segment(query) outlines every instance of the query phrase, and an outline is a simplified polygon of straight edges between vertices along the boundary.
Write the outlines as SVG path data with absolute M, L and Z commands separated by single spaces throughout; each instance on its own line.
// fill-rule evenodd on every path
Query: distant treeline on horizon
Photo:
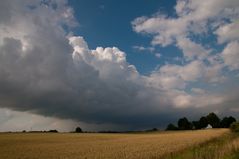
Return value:
M 214 112 L 210 113 L 206 116 L 202 116 L 198 121 L 194 121 L 190 122 L 186 117 L 180 118 L 177 123 L 177 126 L 171 123 L 167 126 L 166 130 L 195 130 L 209 128 L 229 128 L 232 123 L 235 122 L 236 122 L 236 120 L 233 116 L 225 117 L 221 120 Z
M 210 113 L 206 116 L 202 116 L 199 120 L 195 121 L 190 121 L 185 117 L 179 119 L 177 123 L 177 126 L 171 123 L 169 124 L 165 130 L 167 131 L 184 130 L 196 130 L 210 128 L 228 128 L 230 127 L 232 123 L 236 122 L 236 120 L 235 118 L 231 116 L 222 118 L 222 121 L 214 112 Z M 111 130 L 97 131 L 83 131 L 79 126 L 77 127 L 76 127 L 74 131 L 70 131 L 69 133 L 141 133 L 158 131 L 161 129 L 154 128 L 145 130 L 127 131 L 115 131 Z M 30 133 L 58 133 L 58 130 L 54 129 L 50 129 L 52 130 L 44 131 L 46 130 L 40 131 L 42 130 L 36 131 L 27 131 L 25 130 L 21 131 L 17 131 L 15 132 Z M 10 131 L 6 132 L 4 133 L 13 133 Z

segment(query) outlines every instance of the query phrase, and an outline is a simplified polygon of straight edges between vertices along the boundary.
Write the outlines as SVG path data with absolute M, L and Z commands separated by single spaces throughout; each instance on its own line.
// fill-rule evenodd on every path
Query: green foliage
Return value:
M 192 121 L 192 127 L 194 128 L 191 128 L 195 130 L 196 128 L 196 130 L 199 129 L 200 129 L 200 125 L 199 121 Z
M 203 117 L 200 118 L 199 123 L 199 129 L 206 128 L 208 124 L 208 122 L 207 118 L 203 116 Z
M 213 128 L 229 128 L 232 123 L 235 122 L 236 122 L 236 120 L 233 116 L 225 117 L 221 120 L 214 112 L 210 113 L 206 116 L 202 116 L 198 121 L 194 121 L 190 122 L 186 117 L 180 118 L 178 121 L 178 127 L 172 124 L 169 124 L 166 129 L 167 130 L 195 130 L 202 129 L 206 128 L 209 123 L 212 127 Z
M 158 131 L 158 129 L 157 128 L 153 128 L 153 129 L 150 130 L 152 131 Z
M 234 117 L 230 116 L 231 117 L 224 117 L 221 122 L 220 125 L 221 128 L 229 128 L 232 123 L 237 121 L 236 120 Z
M 236 142 L 238 138 L 237 139 L 238 136 L 232 133 L 225 133 L 225 134 L 217 138 L 215 138 L 204 143 L 196 145 L 188 149 L 186 149 L 183 151 L 172 153 L 169 157 L 165 157 L 165 159 L 237 159 L 239 158 L 238 147 L 238 143 Z
M 179 119 L 178 122 L 178 128 L 181 130 L 191 130 L 192 129 L 192 125 L 185 116 L 184 118 Z
M 56 130 L 50 130 L 47 132 L 54 133 L 58 133 L 58 131 Z
M 221 120 L 214 112 L 210 113 L 206 116 L 202 116 L 198 121 L 194 121 L 190 122 L 186 117 L 182 118 L 181 117 L 178 121 L 178 127 L 172 124 L 169 124 L 166 129 L 167 130 L 194 130 L 203 129 L 207 127 L 209 123 L 212 127 L 213 128 L 229 128 L 232 123 L 235 122 L 236 122 L 236 120 L 233 116 L 225 117 Z
M 234 153 L 230 155 L 226 158 L 224 159 L 238 159 L 239 157 L 239 152 L 238 151 L 234 152 Z
M 76 133 L 82 133 L 82 129 L 79 127 L 78 126 L 75 130 Z
M 166 130 L 178 130 L 178 129 L 174 124 L 170 123 L 167 127 Z
M 215 113 L 211 113 L 209 114 L 208 114 L 206 118 L 207 118 L 208 123 L 214 128 L 220 128 L 220 119 Z
M 232 123 L 230 127 L 231 131 L 239 133 L 239 122 L 236 122 Z

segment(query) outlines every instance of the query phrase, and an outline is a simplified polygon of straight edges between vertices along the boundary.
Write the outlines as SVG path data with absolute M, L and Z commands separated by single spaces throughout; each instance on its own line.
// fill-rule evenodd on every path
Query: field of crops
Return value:
M 192 146 L 200 144 L 227 133 L 230 130 L 224 129 L 212 129 L 210 130 L 188 131 L 170 132 L 166 132 L 134 134 L 109 134 L 87 133 L 80 134 L 74 133 L 4 133 L 0 134 L 0 159 L 148 159 L 163 158 L 169 154 L 183 150 Z

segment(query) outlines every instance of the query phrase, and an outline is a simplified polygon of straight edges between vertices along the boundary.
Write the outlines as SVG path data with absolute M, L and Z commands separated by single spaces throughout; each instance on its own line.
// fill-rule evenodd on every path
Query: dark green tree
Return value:
M 178 129 L 174 124 L 170 123 L 167 127 L 166 130 L 178 130 Z
M 203 117 L 200 118 L 199 123 L 199 129 L 206 128 L 208 124 L 207 118 L 203 116 Z
M 54 129 L 55 130 L 50 130 L 47 132 L 54 133 L 58 133 L 58 131 Z
M 234 117 L 230 116 L 229 115 L 229 120 L 228 118 L 230 125 L 229 124 L 229 128 L 230 126 L 233 122 L 236 122 L 236 119 Z
M 76 133 L 82 133 L 82 129 L 79 127 L 78 126 L 75 130 Z
M 193 128 L 191 129 L 197 129 L 195 130 L 200 129 L 201 129 L 200 122 L 198 121 L 192 121 L 192 124 Z
M 229 128 L 232 123 L 237 121 L 236 120 L 234 117 L 230 116 L 231 117 L 224 117 L 221 121 L 220 123 L 220 127 L 225 128 Z
M 181 130 L 191 130 L 192 129 L 192 125 L 188 120 L 186 117 L 184 117 L 178 120 L 178 128 Z
M 234 132 L 235 132 L 239 133 L 239 122 L 234 122 L 230 125 L 230 129 Z
M 216 114 L 212 112 L 213 113 L 208 114 L 206 118 L 207 118 L 208 123 L 214 128 L 219 128 L 220 126 L 220 119 Z

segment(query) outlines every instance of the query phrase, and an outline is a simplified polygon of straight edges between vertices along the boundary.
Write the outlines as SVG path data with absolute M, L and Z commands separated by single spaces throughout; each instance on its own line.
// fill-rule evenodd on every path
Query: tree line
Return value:
M 199 120 L 195 121 L 191 121 L 191 122 L 185 117 L 179 119 L 176 127 L 175 125 L 171 123 L 167 126 L 166 130 L 194 130 L 203 129 L 207 127 L 210 124 L 211 127 L 214 128 L 229 128 L 232 123 L 235 122 L 236 122 L 236 120 L 233 116 L 225 117 L 221 120 L 214 112 L 210 113 L 206 116 L 202 116 Z

